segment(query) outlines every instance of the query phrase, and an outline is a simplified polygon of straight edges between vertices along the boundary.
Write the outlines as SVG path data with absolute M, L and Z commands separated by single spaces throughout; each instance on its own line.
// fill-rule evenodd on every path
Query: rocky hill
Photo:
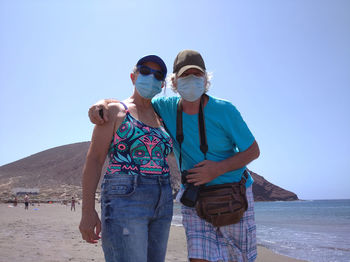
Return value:
M 82 142 L 53 148 L 33 155 L 6 165 L 0 166 L 0 200 L 6 201 L 12 198 L 14 188 L 37 188 L 41 191 L 38 195 L 33 197 L 44 201 L 50 200 L 57 201 L 67 199 L 72 196 L 81 197 L 81 181 L 82 171 L 86 155 L 90 142 Z M 255 181 L 253 189 L 255 200 L 260 201 L 291 200 L 298 200 L 297 194 L 292 193 L 270 183 L 261 176 L 252 172 L 253 177 Z M 169 159 L 172 176 L 172 183 L 174 191 L 178 190 L 180 178 L 176 162 L 173 156 Z
M 269 182 L 261 176 L 249 170 L 254 180 L 253 188 L 254 198 L 255 201 L 287 201 L 298 200 L 298 196 L 294 193 L 279 187 Z

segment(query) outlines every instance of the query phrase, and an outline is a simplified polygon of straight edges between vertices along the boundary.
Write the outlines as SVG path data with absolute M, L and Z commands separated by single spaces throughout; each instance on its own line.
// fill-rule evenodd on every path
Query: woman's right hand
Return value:
M 112 99 L 104 99 L 99 101 L 89 108 L 88 114 L 91 122 L 98 125 L 101 125 L 108 121 L 108 115 L 109 111 L 108 106 L 109 103 L 114 103 L 119 101 Z M 102 115 L 100 112 L 102 109 Z
M 89 243 L 97 243 L 100 238 L 101 226 L 101 222 L 95 209 L 92 213 L 83 213 L 79 227 L 80 232 L 81 232 L 83 240 L 84 240 Z

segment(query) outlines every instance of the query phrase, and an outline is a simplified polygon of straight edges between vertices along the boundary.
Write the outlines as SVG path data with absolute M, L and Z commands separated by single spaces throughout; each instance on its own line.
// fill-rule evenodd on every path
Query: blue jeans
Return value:
M 164 262 L 166 251 L 173 211 L 173 202 L 170 178 L 158 176 L 151 177 L 139 175 L 117 174 L 105 175 L 101 188 L 102 245 L 106 262 Z

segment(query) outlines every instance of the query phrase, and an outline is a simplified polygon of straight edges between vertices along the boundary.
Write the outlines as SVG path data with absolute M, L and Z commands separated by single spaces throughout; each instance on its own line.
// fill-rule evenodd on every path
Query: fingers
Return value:
M 98 239 L 102 238 L 100 237 L 101 229 L 101 223 L 102 222 L 98 221 L 96 227 L 96 235 L 98 238 Z
M 80 231 L 82 236 L 82 239 L 89 243 L 97 243 L 100 238 L 99 233 L 100 235 L 101 229 L 101 223 L 99 219 L 96 221 L 96 225 L 94 226 L 86 226 L 83 224 L 80 225 L 79 228 Z M 96 233 L 95 234 L 94 229 L 96 229 Z
M 91 106 L 88 112 L 88 114 L 90 121 L 94 124 L 102 124 L 102 120 L 99 116 L 99 113 L 97 118 L 96 114 L 96 110 L 98 114 L 98 108 L 97 110 L 96 106 L 92 106 L 92 108 Z
M 199 173 L 193 173 L 189 175 L 186 176 L 186 179 L 188 183 L 192 183 L 196 186 L 198 186 L 206 183 L 210 181 L 211 181 L 206 174 L 198 172 Z
M 109 118 L 108 120 L 108 106 L 107 104 L 103 104 L 101 109 L 103 110 L 103 120 L 106 122 L 108 122 Z
M 82 239 L 89 243 L 97 243 L 100 238 L 99 235 L 95 234 L 93 230 L 80 230 L 82 235 Z
M 198 183 L 201 179 L 199 175 L 188 175 L 186 178 L 188 183 Z
M 208 160 L 203 160 L 205 161 L 200 162 L 193 166 L 196 168 L 197 167 L 201 167 L 205 165 L 205 162 Z
M 97 243 L 100 238 L 100 236 L 96 234 L 94 233 L 96 232 L 93 232 L 89 234 L 89 240 L 90 242 L 88 243 Z
M 194 181 L 193 183 L 195 186 L 199 186 L 207 183 L 211 181 L 209 180 L 201 179 L 197 181 Z
M 104 106 L 102 105 L 92 105 L 94 106 L 90 107 L 88 114 L 91 122 L 95 124 L 101 125 L 105 122 L 104 121 L 105 118 L 108 119 L 107 114 Z M 105 110 L 104 112 L 103 110 L 103 116 L 104 118 L 101 118 L 100 111 L 100 109 Z
M 194 168 L 188 170 L 189 175 L 196 174 L 200 173 L 200 168 L 203 166 L 196 166 L 200 164 L 198 164 L 194 166 Z
M 186 176 L 186 179 L 189 183 L 189 181 L 200 177 L 196 174 L 191 174 Z
M 192 185 L 197 186 L 199 186 L 204 184 L 208 182 L 202 179 L 197 179 L 199 180 L 195 179 L 193 180 L 187 182 L 194 184 Z

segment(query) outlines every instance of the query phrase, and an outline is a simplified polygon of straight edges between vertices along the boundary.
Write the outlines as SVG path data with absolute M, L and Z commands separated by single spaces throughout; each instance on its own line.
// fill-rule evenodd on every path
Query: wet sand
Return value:
M 80 221 L 81 213 L 80 205 L 76 205 L 76 211 L 70 211 L 70 206 L 55 204 L 43 204 L 39 206 L 30 206 L 28 211 L 24 210 L 24 205 L 20 204 L 16 207 L 11 207 L 7 204 L 0 204 L 0 262 L 58 262 L 69 261 L 76 262 L 99 261 L 104 261 L 101 243 L 95 244 L 89 244 L 82 240 L 78 227 Z M 187 261 L 187 256 L 186 241 L 183 227 L 178 227 L 172 226 L 168 246 L 166 258 L 166 262 Z M 255 262 L 297 262 L 298 260 L 279 255 L 263 247 L 258 247 L 258 258 Z

